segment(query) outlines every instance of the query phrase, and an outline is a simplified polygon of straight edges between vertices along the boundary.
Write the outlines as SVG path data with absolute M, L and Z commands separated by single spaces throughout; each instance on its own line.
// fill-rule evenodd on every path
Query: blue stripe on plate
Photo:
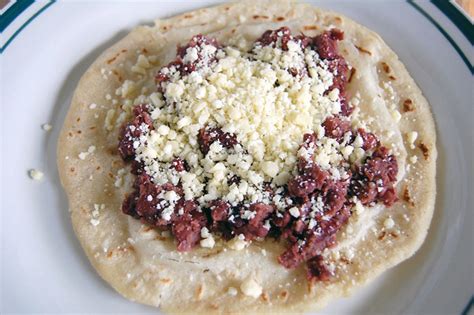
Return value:
M 437 22 L 426 12 L 412 0 L 407 0 L 408 3 L 413 6 L 416 10 L 430 21 L 441 33 L 448 41 L 453 47 L 467 66 L 471 73 L 472 74 L 474 74 L 474 68 L 464 53 L 457 44 L 447 32 L 442 28 L 438 22 Z
M 474 296 L 472 296 L 470 300 L 466 306 L 463 310 L 461 314 L 462 315 L 469 315 L 469 313 L 472 308 L 474 304 Z
M 17 30 L 15 32 L 0 49 L 0 54 L 4 52 L 5 50 L 17 35 L 30 23 L 39 15 L 50 6 L 57 1 L 55 0 L 51 0 L 51 1 L 37 12 L 31 17 Z M 10 9 L 7 11 L 8 12 Z
M 2 19 L 0 19 L 0 32 L 3 32 L 13 20 L 17 17 L 25 10 L 35 1 L 32 0 L 20 0 L 13 4 L 7 11 L 2 14 Z
M 464 35 L 469 41 L 473 45 L 474 43 L 474 29 L 473 25 L 464 14 L 449 1 L 441 0 L 432 0 L 432 3 L 451 20 Z

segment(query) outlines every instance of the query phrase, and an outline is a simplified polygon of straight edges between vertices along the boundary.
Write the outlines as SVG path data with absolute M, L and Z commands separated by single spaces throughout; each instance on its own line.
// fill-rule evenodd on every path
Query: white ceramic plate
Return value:
M 80 77 L 101 52 L 122 37 L 136 25 L 204 6 L 216 1 L 106 2 L 36 2 L 17 14 L 2 33 L 1 43 L 1 188 L 1 311 L 5 313 L 70 313 L 74 312 L 113 313 L 157 313 L 153 308 L 126 301 L 101 280 L 89 264 L 72 231 L 65 194 L 60 186 L 56 166 L 56 141 L 74 89 Z M 435 216 L 425 244 L 415 256 L 388 272 L 350 298 L 336 300 L 323 312 L 328 314 L 383 313 L 461 314 L 468 313 L 474 291 L 473 248 L 473 164 L 473 108 L 472 45 L 451 20 L 429 1 L 354 1 L 314 1 L 316 5 L 340 12 L 378 32 L 397 53 L 419 85 L 431 104 L 437 124 L 439 157 L 438 164 L 438 194 Z M 29 179 L 26 172 L 32 167 L 45 171 L 45 178 L 40 183 Z M 0 22 L 2 29 L 12 18 L 4 8 Z M 40 125 L 47 122 L 54 126 L 51 132 L 43 132 Z M 29 4 L 29 0 L 11 1 L 12 6 Z

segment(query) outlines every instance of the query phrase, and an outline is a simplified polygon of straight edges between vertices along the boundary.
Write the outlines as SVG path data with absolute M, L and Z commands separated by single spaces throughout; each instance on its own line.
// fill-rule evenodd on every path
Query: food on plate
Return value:
M 167 313 L 301 311 L 323 307 L 332 298 L 350 293 L 385 270 L 410 257 L 421 245 L 426 235 L 434 208 L 436 151 L 434 122 L 427 101 L 396 55 L 375 33 L 339 14 L 288 1 L 266 1 L 255 3 L 245 1 L 195 11 L 137 28 L 101 55 L 84 75 L 77 88 L 59 140 L 58 163 L 61 179 L 69 198 L 74 229 L 89 259 L 100 275 L 120 293 L 131 300 L 160 307 Z

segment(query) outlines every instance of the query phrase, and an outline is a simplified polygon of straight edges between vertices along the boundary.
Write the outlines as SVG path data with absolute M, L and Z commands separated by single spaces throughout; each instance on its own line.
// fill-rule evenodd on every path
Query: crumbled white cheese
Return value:
M 418 136 L 418 133 L 416 131 L 412 131 L 412 132 L 407 133 L 407 140 L 409 144 L 411 149 L 414 149 L 415 147 L 415 142 Z
M 394 121 L 398 123 L 400 120 L 402 116 L 401 116 L 400 112 L 396 110 L 392 110 L 391 113 L 392 117 L 394 120 Z
M 234 237 L 233 239 L 228 242 L 227 243 L 228 247 L 231 249 L 239 251 L 245 248 L 248 244 L 246 241 L 238 237 Z
M 278 164 L 272 161 L 266 161 L 262 163 L 261 168 L 262 166 L 262 171 L 267 175 L 272 178 L 276 176 L 278 173 L 279 169 Z
M 204 238 L 208 238 L 210 235 L 211 237 L 211 235 L 208 229 L 206 228 L 208 227 L 203 227 L 201 230 L 201 237 Z
M 237 289 L 233 287 L 229 287 L 227 291 L 227 294 L 232 296 L 236 296 L 238 294 L 238 290 Z
M 42 125 L 42 129 L 45 131 L 50 131 L 52 129 L 52 125 L 48 123 L 46 123 Z
M 200 246 L 206 248 L 213 248 L 215 244 L 215 241 L 212 235 L 211 235 L 206 238 L 201 240 L 200 242 Z
M 395 224 L 394 220 L 390 217 L 386 218 L 388 219 L 385 219 L 384 223 L 384 227 L 387 229 L 389 229 L 393 228 Z
M 39 181 L 40 179 L 41 181 L 44 176 L 44 173 L 36 169 L 32 169 L 28 171 L 29 176 L 31 179 Z
M 298 208 L 297 207 L 293 207 L 289 209 L 289 213 L 294 217 L 297 218 L 300 216 L 300 212 Z
M 262 293 L 262 287 L 255 281 L 253 277 L 247 277 L 242 283 L 240 287 L 241 291 L 246 295 L 254 298 L 258 298 Z
M 361 215 L 364 211 L 365 209 L 361 202 L 358 200 L 355 202 L 354 209 L 357 215 Z
M 96 147 L 92 145 L 93 146 L 89 146 L 88 150 L 86 152 L 82 152 L 78 154 L 79 159 L 84 160 L 91 154 L 95 151 Z
M 125 177 L 127 173 L 127 170 L 123 168 L 117 171 L 117 174 L 115 178 L 114 186 L 117 187 L 121 187 L 124 185 L 125 181 Z

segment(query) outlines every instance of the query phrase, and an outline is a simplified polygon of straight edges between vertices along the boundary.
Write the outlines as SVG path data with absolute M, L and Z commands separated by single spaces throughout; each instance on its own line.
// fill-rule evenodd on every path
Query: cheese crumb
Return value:
M 412 131 L 407 134 L 407 140 L 410 145 L 410 148 L 413 149 L 415 148 L 415 146 L 414 144 L 418 136 L 418 133 L 416 131 Z
M 208 229 L 206 228 L 208 227 L 203 227 L 201 230 L 201 237 L 203 238 L 207 238 L 211 235 Z
M 235 250 L 239 251 L 243 249 L 247 246 L 248 243 L 238 237 L 235 237 L 227 243 L 229 248 Z
M 393 117 L 394 121 L 398 123 L 400 120 L 402 116 L 401 115 L 399 111 L 395 110 L 393 110 L 392 112 L 391 110 L 392 119 Z
M 271 161 L 267 161 L 262 163 L 262 171 L 267 175 L 272 178 L 276 176 L 277 175 L 279 170 L 278 165 L 277 163 Z
M 38 181 L 42 179 L 44 175 L 44 173 L 40 171 L 35 169 L 32 169 L 28 171 L 29 177 L 34 180 L 36 180 Z
M 241 291 L 246 295 L 254 298 L 258 298 L 262 293 L 262 287 L 251 277 L 249 277 L 243 281 L 240 287 Z
M 228 294 L 232 296 L 236 296 L 238 294 L 238 290 L 237 289 L 233 287 L 229 287 L 227 291 L 227 295 Z
M 357 215 L 361 215 L 363 213 L 365 209 L 361 202 L 358 200 L 355 202 L 354 209 L 357 214 Z
M 395 223 L 393 219 L 390 217 L 388 217 L 384 222 L 384 226 L 386 229 L 390 229 L 394 227 Z
M 210 235 L 206 238 L 201 240 L 200 243 L 201 247 L 208 248 L 213 248 L 215 244 L 215 241 L 212 235 Z
M 289 209 L 289 213 L 294 217 L 297 218 L 300 216 L 300 212 L 298 208 L 297 207 L 293 207 Z
M 50 131 L 52 129 L 52 125 L 48 123 L 46 123 L 42 125 L 42 129 L 45 131 Z

